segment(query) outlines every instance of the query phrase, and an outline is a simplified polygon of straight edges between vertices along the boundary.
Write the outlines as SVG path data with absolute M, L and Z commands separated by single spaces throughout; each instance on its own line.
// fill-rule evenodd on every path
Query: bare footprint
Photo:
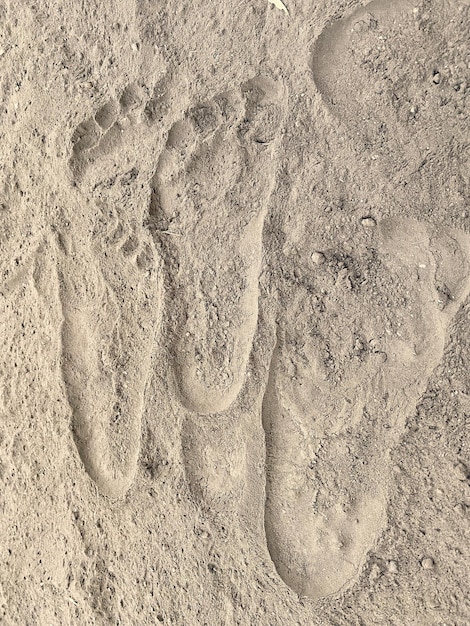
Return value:
M 246 82 L 240 91 L 225 93 L 188 111 L 172 128 L 152 182 L 152 194 L 149 222 L 156 239 L 160 243 L 174 282 L 169 298 L 170 315 L 174 338 L 174 369 L 181 398 L 187 408 L 201 414 L 217 413 L 227 410 L 237 396 L 243 384 L 246 367 L 257 322 L 258 304 L 258 278 L 261 261 L 261 234 L 269 200 L 275 181 L 277 147 L 286 102 L 282 87 L 270 79 L 260 76 Z
M 461 232 L 438 229 L 411 219 L 386 219 L 371 231 L 369 244 L 354 256 L 344 256 L 340 264 L 337 251 L 324 250 L 324 263 L 318 266 L 309 289 L 300 293 L 283 320 L 271 364 L 269 380 L 263 404 L 263 419 L 267 448 L 267 469 L 265 527 L 269 551 L 280 576 L 294 591 L 315 599 L 342 591 L 355 581 L 386 520 L 387 488 L 390 478 L 390 452 L 397 444 L 434 368 L 442 357 L 449 325 L 470 291 L 470 238 Z
M 158 326 L 161 301 L 153 241 L 143 239 L 144 235 L 123 222 L 110 210 L 104 209 L 103 221 L 106 231 L 101 250 L 93 250 L 92 242 L 87 242 L 78 232 L 73 235 L 63 231 L 57 235 L 60 243 L 59 265 L 60 295 L 63 312 L 62 343 L 62 368 L 68 399 L 72 409 L 74 438 L 86 470 L 103 494 L 115 498 L 123 496 L 129 488 L 136 474 L 141 438 L 141 423 L 145 389 L 150 369 L 150 361 Z

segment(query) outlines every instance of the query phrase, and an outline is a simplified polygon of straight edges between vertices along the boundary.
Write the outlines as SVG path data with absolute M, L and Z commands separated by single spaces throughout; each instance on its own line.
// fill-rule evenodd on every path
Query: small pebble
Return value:
M 438 72 L 434 74 L 433 79 L 432 79 L 435 84 L 439 84 L 440 82 L 440 72 L 439 74 Z
M 461 503 L 457 503 L 454 507 L 454 512 L 462 516 L 465 516 L 467 512 L 467 508 L 465 504 Z
M 458 462 L 454 467 L 454 471 L 456 476 L 458 480 L 462 481 L 466 481 L 469 477 L 469 473 L 468 469 L 464 463 L 460 462 Z
M 421 567 L 422 565 L 423 569 L 429 570 L 433 569 L 434 565 L 434 561 L 432 558 L 428 557 L 424 558 L 423 558 L 421 562 Z
M 372 583 L 376 581 L 381 577 L 382 573 L 381 569 L 380 568 L 377 564 L 373 564 L 370 571 L 369 575 L 369 579 Z
M 373 218 L 369 216 L 361 219 L 361 223 L 364 228 L 366 228 L 370 229 L 375 228 L 376 224 L 376 220 Z
M 325 262 L 325 258 L 324 254 L 318 251 L 314 251 L 311 255 L 311 258 L 314 263 L 318 265 L 319 265 Z
M 394 574 L 398 572 L 398 566 L 396 561 L 392 560 L 388 562 L 388 572 Z
M 354 32 L 359 33 L 366 33 L 369 28 L 368 24 L 364 21 L 363 20 L 359 20 L 354 24 L 353 28 Z

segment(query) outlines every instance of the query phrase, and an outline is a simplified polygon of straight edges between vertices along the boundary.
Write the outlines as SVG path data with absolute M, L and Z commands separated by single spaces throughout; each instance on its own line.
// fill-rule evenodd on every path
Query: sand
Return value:
M 324 1 L 171 2 L 163 0 L 30 2 L 0 1 L 1 169 L 0 196 L 0 623 L 9 625 L 348 626 L 467 626 L 470 622 L 469 579 L 470 459 L 469 306 L 470 276 L 468 0 Z

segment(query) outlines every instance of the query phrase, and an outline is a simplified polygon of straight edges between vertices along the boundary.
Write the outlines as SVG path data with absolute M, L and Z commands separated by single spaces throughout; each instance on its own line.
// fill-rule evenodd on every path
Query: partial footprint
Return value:
M 470 237 L 458 231 L 441 230 L 408 218 L 382 221 L 370 235 L 370 241 L 356 257 L 345 257 L 339 270 L 337 251 L 324 250 L 325 262 L 318 266 L 309 289 L 299 294 L 281 323 L 263 406 L 263 419 L 267 448 L 267 469 L 265 527 L 269 551 L 280 575 L 294 591 L 315 599 L 342 591 L 357 579 L 370 549 L 385 525 L 391 449 L 397 444 L 434 368 L 442 357 L 449 325 L 470 291 Z
M 72 408 L 74 436 L 79 453 L 87 471 L 102 493 L 114 498 L 122 497 L 130 487 L 136 472 L 141 440 L 141 423 L 146 384 L 150 370 L 150 360 L 158 327 L 161 301 L 153 241 L 142 242 L 142 235 L 123 225 L 115 218 L 115 224 L 109 223 L 108 249 L 101 250 L 99 256 L 94 253 L 90 242 L 86 242 L 78 232 L 73 235 L 62 231 L 59 235 L 60 247 L 59 271 L 61 300 L 63 311 L 62 344 L 63 354 L 62 368 L 69 402 Z
M 374 0 L 327 25 L 316 41 L 311 60 L 312 77 L 330 111 L 345 123 L 355 136 L 364 138 L 367 146 L 378 147 L 385 138 L 388 145 L 396 144 L 407 145 L 407 159 L 415 142 L 421 150 L 443 150 L 449 136 L 454 136 L 457 122 L 467 118 L 465 95 L 468 78 L 465 61 L 468 48 L 467 25 L 456 2 L 443 3 L 440 12 L 433 12 L 423 3 L 418 3 L 413 0 Z M 453 43 L 449 45 L 450 36 Z
M 239 422 L 234 426 L 232 415 L 228 414 L 214 420 L 210 417 L 190 415 L 183 425 L 183 434 L 182 438 L 183 456 L 186 476 L 192 496 L 199 506 L 215 517 L 221 514 L 226 517 L 236 516 L 242 501 L 246 480 L 246 445 L 241 431 L 243 427 Z
M 390 31 L 395 23 L 400 21 L 403 13 L 412 9 L 415 3 L 411 0 L 396 0 L 391 3 L 384 0 L 373 0 L 365 6 L 360 6 L 350 14 L 327 25 L 318 38 L 313 51 L 312 63 L 313 77 L 320 91 L 331 106 L 339 109 L 338 113 L 347 106 L 354 106 L 354 102 L 347 102 L 349 94 L 358 90 L 362 96 L 364 84 L 353 83 L 360 75 L 355 66 L 362 51 L 356 49 L 361 37 L 364 33 L 377 31 L 380 27 L 381 32 Z M 375 49 L 376 56 L 381 53 L 378 45 Z M 378 43 L 374 41 L 370 42 L 371 46 Z M 355 71 L 351 74 L 353 67 Z
M 367 5 L 359 7 L 349 15 L 330 23 L 322 32 L 315 45 L 312 58 L 313 79 L 328 105 L 335 114 L 359 126 L 364 124 L 364 120 L 369 125 L 379 124 L 386 114 L 387 104 L 382 102 L 382 106 L 375 107 L 377 96 L 375 88 L 379 85 L 372 82 L 369 72 L 371 64 L 379 63 L 384 37 L 396 28 L 404 14 L 415 6 L 411 0 L 398 0 L 392 3 L 381 0 L 374 0 Z M 391 59 L 381 63 L 376 70 L 376 80 L 385 75 L 385 81 L 390 81 L 395 69 Z
M 75 180 L 80 181 L 91 164 L 113 151 L 121 142 L 122 135 L 128 127 L 137 122 L 142 114 L 145 104 L 145 96 L 142 90 L 136 85 L 130 85 L 125 88 L 118 100 L 112 99 L 106 103 L 90 118 L 81 123 L 76 129 L 72 137 L 72 154 L 69 164 Z
M 239 393 L 244 381 L 246 367 L 257 322 L 258 304 L 258 278 L 261 262 L 261 237 L 264 219 L 275 180 L 277 147 L 286 104 L 285 94 L 281 85 L 266 77 L 257 77 L 243 84 L 240 92 L 229 92 L 187 111 L 185 117 L 173 126 L 153 180 L 149 222 L 156 239 L 161 245 L 174 281 L 169 299 L 174 337 L 174 369 L 182 400 L 186 407 L 201 414 L 217 413 L 227 410 Z

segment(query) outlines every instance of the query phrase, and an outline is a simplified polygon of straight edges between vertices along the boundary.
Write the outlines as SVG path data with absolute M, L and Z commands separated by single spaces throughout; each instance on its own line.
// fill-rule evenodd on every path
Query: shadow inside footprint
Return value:
M 271 365 L 269 380 L 263 404 L 263 420 L 267 449 L 265 527 L 269 551 L 280 576 L 294 591 L 315 599 L 340 592 L 356 580 L 377 537 L 384 527 L 390 469 L 390 453 L 402 436 L 406 421 L 426 387 L 429 377 L 442 358 L 449 325 L 470 291 L 470 237 L 462 232 L 440 229 L 409 219 L 394 218 L 381 221 L 373 235 L 364 271 L 345 279 L 335 274 L 331 253 L 325 252 L 326 262 L 318 268 L 315 289 L 300 296 L 295 307 L 285 313 Z M 318 294 L 322 297 L 322 313 L 318 312 Z
M 167 268 L 172 272 L 172 290 L 168 298 L 174 343 L 174 371 L 182 402 L 188 409 L 201 414 L 219 413 L 228 409 L 239 393 L 244 381 L 246 367 L 257 322 L 258 302 L 258 277 L 262 259 L 261 240 L 263 224 L 275 179 L 275 158 L 286 102 L 283 87 L 269 78 L 260 76 L 246 82 L 238 91 L 228 92 L 192 108 L 170 130 L 165 150 L 159 160 L 152 185 L 149 225 L 165 256 Z

